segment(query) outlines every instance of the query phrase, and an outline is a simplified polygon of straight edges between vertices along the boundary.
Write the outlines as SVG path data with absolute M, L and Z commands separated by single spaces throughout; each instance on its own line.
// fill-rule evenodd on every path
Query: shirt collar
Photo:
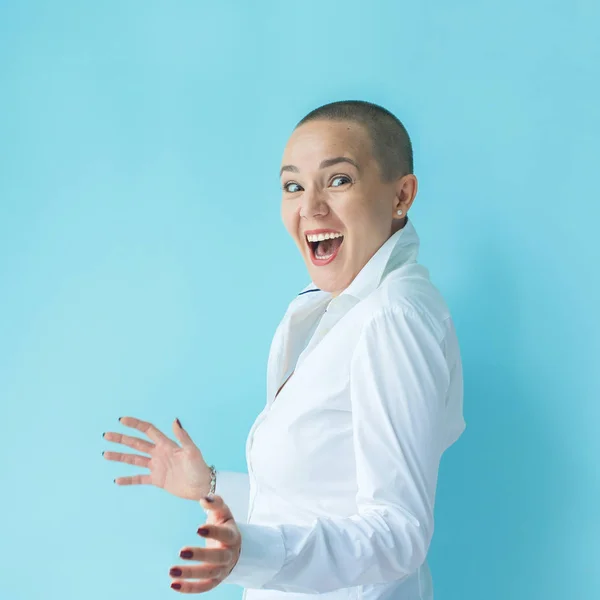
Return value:
M 361 301 L 377 288 L 387 275 L 403 265 L 416 262 L 418 254 L 420 242 L 418 235 L 408 216 L 405 226 L 390 236 L 371 258 L 356 276 L 348 287 L 333 300 L 344 296 L 357 301 Z M 311 292 L 318 292 L 317 296 L 324 297 L 331 297 L 331 293 L 322 291 L 312 281 L 297 296 L 312 295 Z

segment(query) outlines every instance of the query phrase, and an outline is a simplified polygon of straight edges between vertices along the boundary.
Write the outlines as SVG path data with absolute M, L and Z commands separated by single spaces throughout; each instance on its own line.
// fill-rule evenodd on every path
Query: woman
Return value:
M 199 501 L 207 511 L 206 546 L 184 548 L 180 556 L 188 561 L 171 568 L 172 587 L 186 593 L 205 592 L 223 582 L 243 585 L 245 600 L 306 597 L 412 600 L 432 598 L 432 585 L 426 557 L 433 531 L 434 500 L 440 456 L 464 432 L 462 370 L 458 343 L 448 308 L 417 259 L 419 237 L 407 215 L 417 191 L 409 136 L 400 122 L 387 110 L 364 101 L 330 103 L 313 111 L 298 124 L 285 147 L 281 172 L 283 221 L 305 261 L 312 281 L 290 304 L 274 336 L 267 368 L 267 402 L 248 435 L 246 451 L 249 474 L 214 471 L 177 420 L 173 428 L 181 447 L 148 423 L 125 417 L 120 422 L 146 433 L 153 442 L 109 432 L 105 438 L 144 452 L 148 457 L 106 452 L 106 458 L 150 468 L 150 474 L 118 478 L 117 484 L 153 484 L 178 496 Z

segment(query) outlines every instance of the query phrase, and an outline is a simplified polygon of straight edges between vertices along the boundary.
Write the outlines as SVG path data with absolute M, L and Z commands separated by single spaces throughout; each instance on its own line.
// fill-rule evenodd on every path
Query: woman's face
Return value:
M 356 123 L 319 120 L 303 124 L 293 132 L 284 150 L 281 175 L 282 195 L 281 215 L 285 226 L 297 245 L 306 264 L 312 281 L 321 289 L 337 295 L 346 289 L 363 267 L 390 236 L 395 224 L 403 220 L 416 192 L 416 180 L 412 174 L 386 184 L 381 181 L 379 168 L 371 152 L 371 144 L 367 129 Z M 321 229 L 344 237 L 318 243 L 307 241 L 307 233 L 319 234 Z M 396 213 L 399 207 L 404 211 L 401 218 Z

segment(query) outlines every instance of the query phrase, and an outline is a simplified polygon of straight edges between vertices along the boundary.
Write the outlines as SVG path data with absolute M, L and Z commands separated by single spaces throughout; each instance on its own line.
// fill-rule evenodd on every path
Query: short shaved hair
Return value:
M 313 110 L 297 124 L 296 128 L 303 124 L 316 120 L 345 121 L 355 122 L 365 127 L 369 134 L 372 145 L 372 153 L 378 164 L 383 182 L 389 182 L 404 175 L 413 173 L 413 153 L 411 141 L 406 129 L 399 119 L 388 110 L 376 104 L 365 101 L 355 100 L 348 100 L 329 103 Z

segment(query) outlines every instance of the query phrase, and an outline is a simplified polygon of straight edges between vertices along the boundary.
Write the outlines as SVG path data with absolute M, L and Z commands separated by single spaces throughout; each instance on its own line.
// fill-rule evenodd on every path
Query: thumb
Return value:
M 189 449 L 194 448 L 199 450 L 194 442 L 187 432 L 183 428 L 178 418 L 173 422 L 173 430 L 176 437 L 183 447 Z

